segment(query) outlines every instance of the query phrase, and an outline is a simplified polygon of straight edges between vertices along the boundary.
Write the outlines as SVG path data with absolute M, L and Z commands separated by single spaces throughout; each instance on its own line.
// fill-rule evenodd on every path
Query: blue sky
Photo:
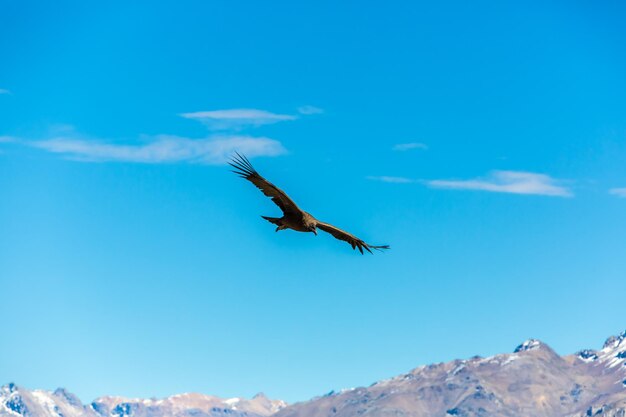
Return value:
M 32 388 L 66 387 L 87 401 L 104 394 L 151 397 L 193 391 L 225 396 L 250 396 L 259 391 L 289 401 L 303 400 L 338 388 L 365 385 L 427 363 L 509 351 L 526 338 L 539 337 L 561 353 L 600 346 L 605 337 L 625 329 L 623 296 L 626 292 L 626 58 L 626 8 L 619 2 L 340 2 L 66 2 L 4 1 L 0 2 L 0 280 L 1 294 L 0 383 L 13 382 Z M 261 173 L 285 190 L 307 211 L 372 243 L 393 246 L 385 255 L 361 256 L 330 236 L 275 231 L 259 215 L 278 215 L 279 209 L 248 183 L 231 174 L 223 162 L 235 149 L 247 154 Z

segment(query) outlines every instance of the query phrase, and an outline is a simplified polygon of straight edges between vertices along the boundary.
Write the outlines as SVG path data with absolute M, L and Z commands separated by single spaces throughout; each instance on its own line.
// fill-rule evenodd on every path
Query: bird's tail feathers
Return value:
M 282 224 L 281 219 L 279 218 L 270 217 L 264 216 L 260 216 L 264 219 L 278 226 L 281 226 Z

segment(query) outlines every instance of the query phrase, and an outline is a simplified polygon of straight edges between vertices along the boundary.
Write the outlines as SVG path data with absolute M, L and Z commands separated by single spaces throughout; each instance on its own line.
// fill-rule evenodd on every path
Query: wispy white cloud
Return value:
M 308 105 L 304 105 L 306 106 L 302 106 L 297 109 L 298 113 L 305 115 L 307 115 L 320 114 L 324 112 L 324 110 L 320 108 L 314 106 Z
M 30 145 L 47 151 L 64 155 L 69 159 L 94 162 L 113 161 L 148 163 L 168 163 L 183 162 L 215 164 L 224 163 L 235 150 L 250 157 L 261 156 L 274 156 L 285 154 L 286 150 L 280 142 L 266 137 L 234 136 L 222 136 L 200 139 L 193 139 L 175 136 L 160 135 L 141 144 L 120 144 L 102 141 L 67 137 L 58 137 L 48 140 L 30 141 Z
M 428 147 L 426 144 L 422 143 L 414 142 L 410 142 L 412 143 L 407 143 L 397 144 L 392 147 L 392 150 L 397 151 L 406 151 L 414 149 L 428 149 Z
M 267 111 L 255 109 L 229 109 L 227 110 L 219 110 L 184 113 L 180 114 L 182 117 L 199 121 L 205 124 L 210 130 L 220 130 L 239 129 L 248 126 L 253 126 L 253 127 L 297 119 L 298 116 L 272 113 Z
M 403 177 L 389 176 L 367 176 L 366 179 L 377 181 L 389 183 L 405 183 L 403 184 L 410 183 L 414 183 L 419 181 L 412 179 Z
M 622 188 L 613 188 L 609 190 L 609 194 L 614 195 L 621 198 L 626 198 L 626 187 Z
M 12 94 L 10 90 L 0 88 L 0 95 L 5 94 Z
M 559 185 L 559 181 L 556 180 L 547 175 L 529 172 L 511 171 L 492 171 L 487 177 L 467 180 L 432 180 L 426 181 L 427 185 L 434 188 L 470 190 L 476 190 L 505 193 L 542 195 L 549 196 L 570 197 L 574 195 L 569 189 Z
M 230 130 L 230 132 L 213 133 L 201 138 L 193 138 L 171 135 L 160 135 L 142 138 L 135 142 L 123 142 L 90 138 L 80 134 L 70 125 L 57 124 L 50 127 L 47 138 L 38 140 L 4 137 L 0 137 L 0 141 L 16 140 L 25 145 L 61 155 L 67 159 L 93 162 L 116 161 L 147 163 L 174 163 L 179 162 L 217 164 L 225 163 L 236 150 L 249 157 L 262 156 L 276 156 L 288 153 L 285 147 L 276 139 L 239 134 L 238 129 L 245 126 L 256 126 L 297 119 L 294 115 L 278 114 L 256 109 L 230 109 L 187 113 L 179 115 L 185 118 L 201 121 L 211 130 Z

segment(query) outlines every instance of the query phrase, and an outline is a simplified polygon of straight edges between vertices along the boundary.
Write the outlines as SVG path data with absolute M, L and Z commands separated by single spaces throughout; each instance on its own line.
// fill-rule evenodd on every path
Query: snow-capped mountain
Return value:
M 561 357 L 543 342 L 533 339 L 523 342 L 511 353 L 484 358 L 479 357 L 419 367 L 405 374 L 375 383 L 370 386 L 331 392 L 324 396 L 289 406 L 282 401 L 272 400 L 260 394 L 249 400 L 237 398 L 226 399 L 200 394 L 181 394 L 162 399 L 131 399 L 119 397 L 102 397 L 85 406 L 76 397 L 63 389 L 52 392 L 39 390 L 29 391 L 10 384 L 0 387 L 0 417 L 226 417 L 358 417 L 362 416 L 383 417 L 474 417 L 626 417 L 626 332 L 610 337 L 599 351 L 587 349 Z
M 266 417 L 275 413 L 286 406 L 285 402 L 278 400 L 271 400 L 261 393 L 250 399 L 237 398 L 223 399 L 214 396 L 192 393 L 176 395 L 162 399 L 132 399 L 121 397 L 101 397 L 84 406 L 77 397 L 63 389 L 58 389 L 53 392 L 40 390 L 31 391 L 20 388 L 13 384 L 9 384 L 0 388 L 0 417 L 140 417 L 225 417 Z

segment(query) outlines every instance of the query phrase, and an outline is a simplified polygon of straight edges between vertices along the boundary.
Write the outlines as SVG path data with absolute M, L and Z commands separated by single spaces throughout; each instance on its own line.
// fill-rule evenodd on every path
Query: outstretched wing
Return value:
M 330 224 L 318 221 L 316 227 L 332 235 L 337 239 L 342 240 L 347 242 L 351 245 L 353 249 L 357 248 L 363 254 L 363 249 L 367 250 L 370 253 L 372 253 L 371 249 L 379 250 L 388 249 L 390 248 L 389 245 L 382 245 L 378 246 L 374 245 L 370 245 L 353 235 L 334 226 Z
M 236 169 L 233 172 L 237 174 L 241 177 L 251 182 L 267 196 L 271 198 L 274 203 L 286 214 L 291 213 L 301 213 L 301 211 L 297 205 L 287 196 L 287 194 L 261 176 L 253 167 L 247 158 L 236 152 L 236 155 L 228 163 Z

